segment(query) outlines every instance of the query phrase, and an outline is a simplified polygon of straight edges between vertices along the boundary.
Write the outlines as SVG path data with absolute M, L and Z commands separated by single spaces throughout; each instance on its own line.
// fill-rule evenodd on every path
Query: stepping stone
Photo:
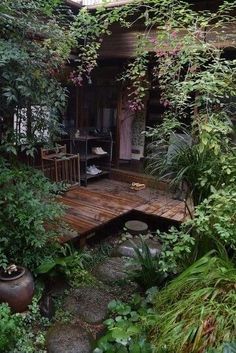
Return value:
M 114 299 L 114 297 L 106 291 L 101 289 L 87 286 L 89 287 L 82 287 L 73 291 L 65 300 L 64 309 L 72 313 L 73 317 L 78 318 L 90 324 L 97 324 L 103 322 L 106 318 L 108 314 L 108 305 L 110 301 Z
M 148 229 L 148 225 L 145 223 L 141 221 L 137 220 L 130 220 L 125 223 L 125 227 L 130 234 L 133 235 L 147 234 Z
M 111 257 L 113 258 L 109 258 L 96 267 L 96 271 L 95 269 L 94 274 L 97 278 L 105 283 L 113 283 L 117 281 L 121 281 L 129 278 L 127 272 L 130 267 L 131 269 L 131 265 L 128 264 L 127 259 L 119 257 Z
M 92 353 L 92 339 L 85 329 L 79 325 L 75 324 L 57 324 L 50 329 L 49 330 L 47 336 L 47 352 L 50 353 Z
M 134 248 L 137 247 L 141 250 L 141 240 L 139 239 L 135 239 L 131 240 L 127 240 L 119 245 L 114 251 L 114 256 L 121 256 L 130 257 L 134 258 L 136 255 Z M 145 242 L 148 246 L 152 256 L 154 257 L 155 256 L 160 254 L 161 250 L 161 245 L 159 242 L 149 239 L 145 240 Z

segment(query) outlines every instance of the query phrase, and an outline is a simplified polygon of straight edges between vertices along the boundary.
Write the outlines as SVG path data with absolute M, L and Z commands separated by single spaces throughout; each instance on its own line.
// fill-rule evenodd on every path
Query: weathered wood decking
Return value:
M 87 187 L 74 187 L 63 195 L 60 200 L 64 204 L 68 207 L 64 219 L 70 226 L 74 230 L 77 232 L 80 238 L 84 238 L 89 234 L 96 231 L 104 225 L 120 216 L 124 215 L 133 210 L 139 211 L 149 215 L 159 216 L 178 221 L 182 221 L 185 217 L 185 204 L 181 201 L 175 200 L 166 195 L 159 194 L 157 190 L 147 188 L 140 191 L 133 191 L 129 189 L 129 184 L 108 179 L 104 179 L 91 184 Z

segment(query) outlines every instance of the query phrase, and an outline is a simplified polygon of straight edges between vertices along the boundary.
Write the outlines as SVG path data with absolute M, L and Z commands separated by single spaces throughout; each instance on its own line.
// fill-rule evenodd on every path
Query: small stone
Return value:
M 127 234 L 127 236 L 125 240 L 128 239 L 133 239 L 133 236 L 131 234 Z
M 48 332 L 47 337 L 47 352 L 50 353 L 91 353 L 92 349 L 92 339 L 86 330 L 79 325 L 75 324 L 57 324 L 51 328 Z
M 127 259 L 119 257 L 111 257 L 113 258 L 109 258 L 99 265 L 97 267 L 94 274 L 100 280 L 106 283 L 113 283 L 117 281 L 127 280 L 128 279 L 128 275 L 127 271 L 131 268 L 131 266 L 128 262 Z
M 102 322 L 106 319 L 108 312 L 108 304 L 114 297 L 106 291 L 101 289 L 87 286 L 88 287 L 82 287 L 75 290 L 66 298 L 64 308 L 72 314 L 75 319 L 77 318 L 91 324 L 97 324 Z
M 119 245 L 113 252 L 114 256 L 121 256 L 130 257 L 134 258 L 136 255 L 134 248 L 137 247 L 141 250 L 141 242 L 140 238 L 136 238 L 132 240 L 133 241 L 128 240 Z M 153 257 L 159 255 L 161 251 L 161 245 L 159 242 L 151 240 L 152 239 L 149 239 L 145 240 L 145 242 L 148 246 L 151 254 Z
M 130 220 L 125 223 L 125 227 L 130 234 L 133 235 L 137 235 L 146 234 L 148 230 L 148 225 L 145 223 L 141 221 L 137 220 Z

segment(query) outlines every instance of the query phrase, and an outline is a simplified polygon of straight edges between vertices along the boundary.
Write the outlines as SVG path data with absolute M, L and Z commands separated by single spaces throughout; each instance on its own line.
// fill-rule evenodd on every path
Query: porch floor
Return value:
M 167 194 L 161 193 L 157 190 L 148 188 L 138 191 L 134 191 L 129 188 L 130 184 L 109 179 L 102 179 L 90 184 L 86 187 L 73 187 L 61 197 L 60 201 L 68 207 L 64 219 L 74 231 L 72 236 L 81 239 L 85 239 L 87 235 L 95 232 L 104 225 L 133 210 L 142 212 L 147 215 L 160 216 L 172 220 L 182 222 L 186 216 L 185 207 L 184 202 L 172 198 Z

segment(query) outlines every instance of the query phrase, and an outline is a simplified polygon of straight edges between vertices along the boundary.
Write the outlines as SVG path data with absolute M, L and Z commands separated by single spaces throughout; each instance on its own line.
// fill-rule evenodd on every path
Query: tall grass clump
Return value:
M 154 353 L 199 353 L 208 352 L 210 348 L 221 349 L 226 341 L 227 343 L 236 336 L 236 269 L 228 260 L 224 260 L 210 254 L 208 254 L 196 262 L 175 279 L 164 289 L 157 294 L 154 302 L 156 315 L 150 319 L 150 335 L 154 348 Z

